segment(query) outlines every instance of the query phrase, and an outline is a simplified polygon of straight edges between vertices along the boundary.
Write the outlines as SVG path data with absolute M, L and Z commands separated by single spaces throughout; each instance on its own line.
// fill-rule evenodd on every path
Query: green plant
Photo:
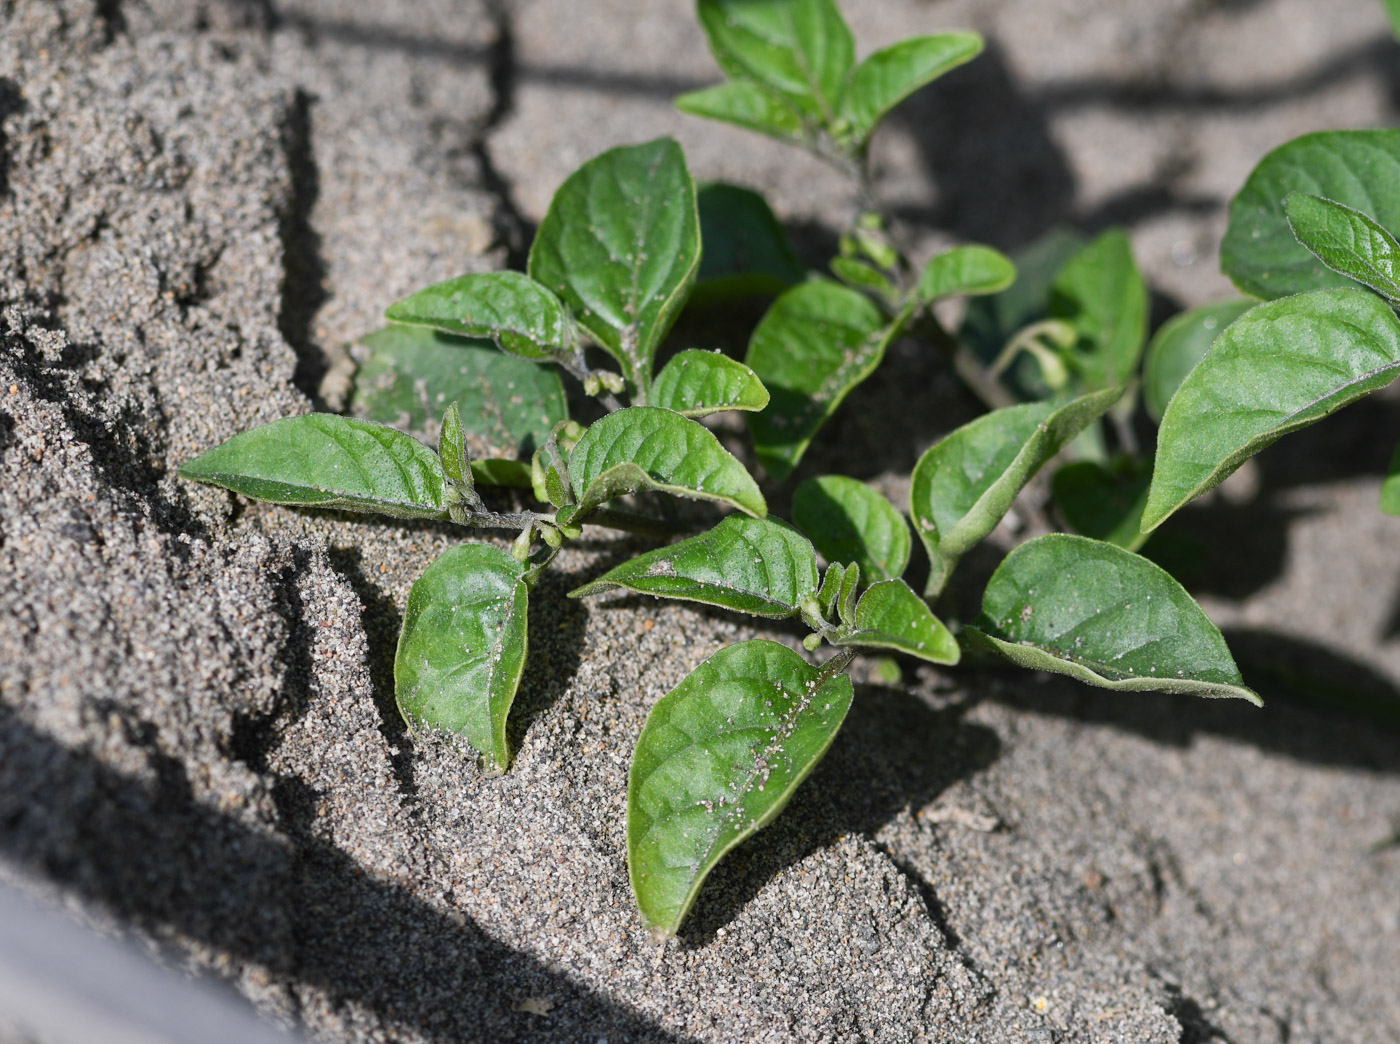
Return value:
M 678 145 L 667 139 L 611 150 L 585 164 L 560 186 L 532 246 L 526 271 L 468 275 L 427 288 L 388 309 L 393 326 L 366 337 L 351 417 L 312 413 L 242 433 L 185 465 L 182 475 L 267 501 L 368 511 L 517 533 L 512 550 L 471 542 L 442 554 L 412 586 L 395 663 L 396 701 L 410 727 L 463 735 L 494 773 L 507 769 L 506 721 L 526 660 L 528 600 L 540 575 L 586 526 L 628 529 L 666 541 L 685 528 L 632 495 L 657 493 L 708 501 L 730 512 L 710 528 L 644 553 L 571 592 L 575 598 L 615 589 L 700 603 L 808 627 L 804 648 L 834 647 L 820 664 L 773 640 L 744 641 L 712 655 L 653 708 L 636 746 L 628 787 L 628 866 L 641 914 L 660 936 L 674 934 L 718 859 L 775 817 L 831 744 L 854 698 L 847 669 L 857 648 L 956 665 L 964 647 L 1108 688 L 1258 699 L 1245 685 L 1220 633 L 1172 576 L 1134 551 L 1154 528 L 1269 442 L 1393 378 L 1400 363 L 1400 328 L 1387 302 L 1316 266 L 1290 229 L 1331 266 L 1390 292 L 1396 246 L 1338 183 L 1283 184 L 1266 159 L 1233 210 L 1225 264 L 1243 290 L 1262 296 L 1303 291 L 1259 306 L 1234 301 L 1194 311 L 1165 326 L 1147 348 L 1147 292 L 1124 234 L 1113 229 L 1088 242 L 1057 234 L 1012 260 L 985 246 L 960 245 L 915 270 L 880 211 L 867 170 L 868 143 L 883 116 L 911 92 L 979 53 L 981 39 L 965 32 L 907 40 L 856 63 L 852 38 L 832 0 L 699 0 L 699 15 L 727 83 L 681 97 L 679 107 L 793 142 L 850 174 L 864 201 L 831 265 L 836 280 L 804 273 L 763 198 L 732 185 L 695 186 Z M 903 335 L 938 351 L 990 411 L 929 447 L 913 471 L 908 513 L 929 565 L 922 597 L 903 580 L 915 547 L 904 515 L 870 487 L 844 476 L 809 477 L 793 491 L 793 526 L 770 517 L 758 480 L 697 418 L 716 411 L 743 410 L 768 482 L 788 478 L 827 419 Z M 951 630 L 931 611 L 966 551 L 991 534 L 1029 485 L 1078 533 L 1041 535 L 1014 548 L 987 582 L 979 618 Z M 659 349 L 687 301 L 756 293 L 777 296 L 752 333 L 745 361 L 687 348 L 656 372 Z M 1318 168 L 1377 176 L 1400 152 L 1396 139 L 1317 138 Z M 497 511 L 479 495 L 485 485 L 530 489 L 538 507 Z M 1138 401 L 1160 426 L 1154 468 L 1137 448 Z M 576 381 L 596 421 L 571 419 L 558 370 Z M 1381 227 L 1400 218 L 1400 198 L 1375 182 Z M 973 297 L 957 330 L 947 328 L 934 306 Z M 1063 453 L 1073 457 L 1044 485 L 1037 474 Z

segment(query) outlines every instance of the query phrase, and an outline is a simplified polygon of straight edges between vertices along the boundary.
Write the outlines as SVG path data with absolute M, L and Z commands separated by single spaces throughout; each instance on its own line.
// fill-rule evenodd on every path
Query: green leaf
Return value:
M 385 317 L 395 322 L 425 326 L 455 335 L 491 339 L 505 352 L 536 360 L 550 359 L 556 351 L 570 349 L 576 339 L 564 304 L 546 288 L 522 273 L 504 271 L 461 276 L 429 287 L 390 306 Z
M 614 412 L 592 424 L 570 453 L 569 476 L 578 495 L 580 516 L 611 498 L 633 492 L 656 490 L 691 498 L 721 501 L 759 518 L 767 514 L 767 506 L 755 482 L 740 462 L 721 446 L 715 435 L 697 422 L 666 409 L 651 407 L 631 407 Z
M 815 554 L 810 541 L 782 521 L 731 515 L 707 533 L 646 553 L 611 570 L 598 579 L 571 592 L 569 597 L 583 597 L 619 587 L 642 594 L 694 601 L 777 620 L 798 614 L 802 603 L 816 594 L 819 585 Z
M 444 472 L 454 483 L 465 486 L 468 490 L 472 490 L 473 482 L 470 458 L 465 441 L 458 404 L 453 402 L 444 413 L 439 434 L 438 453 Z
M 843 282 L 853 287 L 873 293 L 888 303 L 897 307 L 901 296 L 900 292 L 888 276 L 877 267 L 858 258 L 837 256 L 830 261 L 829 266 L 832 272 Z
M 560 296 L 581 325 L 619 362 L 625 378 L 644 395 L 649 386 L 654 353 L 683 305 L 696 276 L 701 250 L 695 188 L 679 144 L 665 137 L 642 145 L 614 148 L 582 165 L 557 191 L 536 236 L 529 258 L 529 274 Z
M 834 121 L 854 58 L 854 40 L 833 0 L 699 0 L 698 15 L 718 64 L 733 79 L 751 81 L 780 94 L 799 112 L 828 124 Z
M 831 563 L 824 574 L 817 596 L 818 605 L 822 618 L 827 621 L 835 621 L 847 570 L 846 565 L 839 563 Z
M 1105 464 L 1094 461 L 1074 461 L 1056 471 L 1051 484 L 1053 502 L 1071 529 L 1082 535 L 1109 542 L 1130 551 L 1136 551 L 1147 539 L 1140 529 L 1142 514 L 1146 504 L 1152 470 L 1144 460 L 1132 457 L 1122 457 Z
M 835 607 L 839 621 L 854 627 L 855 620 L 856 596 L 859 588 L 860 572 L 858 563 L 849 563 L 844 568 L 835 599 Z
M 871 54 L 852 71 L 849 84 L 842 100 L 842 112 L 851 124 L 853 137 L 861 142 L 868 138 L 882 119 L 901 102 L 920 88 L 980 54 L 984 46 L 982 38 L 974 33 L 957 32 L 910 38 Z
M 802 117 L 783 97 L 757 84 L 744 81 L 731 81 L 719 85 L 682 94 L 675 99 L 676 108 L 687 114 L 729 123 L 785 141 L 802 141 L 806 133 Z M 705 238 L 707 251 L 709 240 Z
M 1218 336 L 1236 319 L 1255 305 L 1254 301 L 1233 300 L 1208 305 L 1179 314 L 1162 325 L 1147 348 L 1143 369 L 1143 397 L 1146 410 L 1155 421 L 1160 421 L 1170 399 L 1186 376 L 1200 360 Z
M 748 419 L 759 460 L 776 481 L 785 478 L 798 463 L 815 434 L 851 390 L 870 375 L 882 359 L 887 346 L 902 326 L 900 322 L 887 326 L 879 308 L 863 294 L 830 281 L 816 280 L 796 286 L 779 297 L 754 330 L 745 360 L 770 392 L 770 407 Z
M 1314 194 L 1370 214 L 1383 228 L 1400 228 L 1400 130 L 1322 132 L 1302 136 L 1272 151 L 1260 162 L 1230 205 L 1229 222 L 1221 253 L 1223 271 L 1243 293 L 1266 300 L 1318 289 L 1355 286 L 1351 280 L 1329 270 L 1297 241 L 1287 221 L 1284 200 L 1294 192 Z
M 698 417 L 729 410 L 750 411 L 762 410 L 769 403 L 769 394 L 757 376 L 749 367 L 718 352 L 690 349 L 678 353 L 663 369 L 653 384 L 651 400 L 653 406 L 669 409 L 688 417 Z
M 392 428 L 330 414 L 309 414 L 287 418 L 241 433 L 180 467 L 181 478 L 218 485 L 255 499 L 276 503 L 374 512 L 404 518 L 446 518 L 448 480 L 437 455 L 413 437 Z
M 944 624 L 931 612 L 926 604 L 902 579 L 891 579 L 878 582 L 869 587 L 861 597 L 854 611 L 854 630 L 832 641 L 834 645 L 884 648 L 902 652 L 933 663 L 949 665 L 956 664 L 960 658 L 959 646 Z
M 996 410 L 956 430 L 922 454 L 911 477 L 910 514 L 916 531 L 928 551 L 931 569 L 925 594 L 932 596 L 940 592 L 961 556 L 992 532 L 1030 478 L 1071 440 L 1109 409 L 1122 396 L 1121 388 L 1087 394 L 1066 404 L 1030 403 Z
M 1260 698 L 1245 686 L 1220 631 L 1178 583 L 1159 566 L 1126 550 L 1084 537 L 1054 534 L 1027 541 L 1007 556 L 988 582 L 977 627 L 962 632 L 971 645 L 993 649 L 1020 666 L 1068 675 L 1089 684 L 1124 691 L 1159 691 L 1215 697 L 1240 697 L 1262 706 Z
M 1390 383 L 1400 372 L 1400 324 L 1386 302 L 1364 290 L 1312 291 L 1256 307 L 1230 325 L 1182 383 L 1167 408 L 1160 427 L 1152 486 L 1143 520 L 1143 531 L 1148 533 L 1179 508 L 1220 483 L 1252 455 L 1286 434 L 1305 426 Z
M 819 552 L 830 562 L 856 562 L 862 575 L 873 580 L 885 580 L 900 577 L 908 565 L 911 543 L 910 531 L 902 515 L 879 493 L 862 483 L 847 477 L 834 475 L 807 479 L 794 490 L 792 510 L 793 523 L 811 538 Z
M 796 256 L 786 234 L 764 198 L 758 193 L 736 186 L 720 183 L 708 183 L 699 187 L 697 198 L 703 249 L 696 290 L 691 299 L 692 304 L 718 301 L 747 296 L 774 296 L 805 278 L 805 271 Z
M 525 566 L 499 547 L 470 542 L 450 549 L 433 562 L 411 588 L 394 664 L 396 702 L 410 728 L 438 728 L 460 735 L 484 756 L 490 771 L 503 772 L 511 760 L 506 735 L 507 718 L 526 660 L 528 588 L 524 581 Z
M 1397 446 L 1389 466 L 1387 475 L 1382 484 L 1380 498 L 1380 504 L 1381 510 L 1388 514 L 1400 516 L 1400 445 Z
M 1017 275 L 1016 265 L 1008 258 L 992 248 L 976 245 L 967 245 L 954 248 L 932 258 L 925 267 L 918 288 L 919 298 L 926 303 L 954 296 L 995 294 L 1003 291 L 1015 282 Z
M 1383 0 L 1383 2 L 1386 12 L 1396 36 L 1400 39 L 1400 0 Z
M 357 369 L 350 406 L 355 415 L 397 427 L 429 440 L 436 421 L 453 402 L 458 403 L 463 430 L 475 466 L 495 458 L 510 460 L 529 456 L 544 443 L 553 427 L 568 416 L 564 389 L 556 371 L 501 352 L 487 341 L 462 339 L 421 327 L 398 324 L 365 336 L 360 342 L 372 353 Z
M 654 933 L 662 937 L 673 935 L 691 907 L 708 873 L 728 851 L 774 819 L 829 748 L 853 700 L 853 688 L 847 675 L 827 676 L 789 649 L 772 641 L 754 640 L 727 647 L 709 658 L 654 706 L 638 739 L 629 776 L 627 830 L 629 875 L 640 912 Z
M 1095 390 L 1126 385 L 1135 373 L 1146 340 L 1149 299 L 1146 285 L 1135 264 L 1129 239 L 1121 229 L 1111 229 L 1086 245 L 1060 269 L 1051 287 L 1050 316 L 1067 322 L 1079 334 L 1079 343 L 1068 351 L 1066 359 L 1079 376 L 1081 390 Z
M 1393 302 L 1400 301 L 1400 244 L 1381 226 L 1361 211 L 1319 196 L 1296 191 L 1284 200 L 1285 213 L 1296 239 L 1331 270 L 1372 288 Z

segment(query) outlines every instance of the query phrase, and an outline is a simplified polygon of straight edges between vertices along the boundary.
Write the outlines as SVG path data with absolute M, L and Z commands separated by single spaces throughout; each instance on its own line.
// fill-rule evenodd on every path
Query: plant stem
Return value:
M 582 348 L 573 352 L 559 351 L 554 353 L 552 360 L 582 384 L 586 383 L 593 374 L 593 370 L 587 365 Z M 623 408 L 622 403 L 610 392 L 604 391 L 595 397 L 611 414 Z

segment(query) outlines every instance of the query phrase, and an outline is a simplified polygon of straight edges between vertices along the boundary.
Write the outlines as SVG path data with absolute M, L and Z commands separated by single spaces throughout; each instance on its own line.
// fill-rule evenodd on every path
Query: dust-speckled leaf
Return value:
M 1065 445 L 1112 406 L 1121 395 L 1121 388 L 1091 393 L 1059 406 L 1049 403 L 1027 403 L 994 411 L 954 431 L 923 454 L 911 478 L 910 513 L 914 528 L 928 551 L 930 570 L 926 593 L 931 596 L 941 591 L 953 567 L 967 550 L 991 533 L 1030 478 Z
M 1221 249 L 1222 270 L 1244 293 L 1267 300 L 1310 290 L 1355 286 L 1351 280 L 1328 269 L 1297 241 L 1287 221 L 1284 200 L 1294 192 L 1315 194 L 1365 212 L 1387 229 L 1400 229 L 1400 130 L 1370 130 L 1366 131 L 1332 131 L 1303 135 L 1270 152 L 1256 167 L 1230 206 L 1228 227 Z
M 655 407 L 631 407 L 614 412 L 591 425 L 570 453 L 569 476 L 578 497 L 581 516 L 611 498 L 633 492 L 657 490 L 685 497 L 721 501 L 759 518 L 767 514 L 766 504 L 754 480 L 740 462 L 721 446 L 714 434 L 695 421 L 669 410 Z
M 930 610 L 927 605 L 903 580 L 891 579 L 875 583 L 864 592 L 856 606 L 854 614 L 854 630 L 835 640 L 834 645 L 892 649 L 934 663 L 946 665 L 956 664 L 960 658 L 960 650 L 957 642 L 947 628 Z
M 695 186 L 678 143 L 665 137 L 645 144 L 612 149 L 581 166 L 557 191 L 540 226 L 529 256 L 529 274 L 563 299 L 577 321 L 619 362 L 625 378 L 637 389 L 649 387 L 654 352 L 683 305 L 696 277 L 700 254 L 700 236 Z
M 1160 421 L 1172 396 L 1186 376 L 1200 360 L 1218 336 L 1236 319 L 1255 305 L 1255 301 L 1235 300 L 1206 305 L 1174 316 L 1160 327 L 1148 347 L 1143 364 L 1143 401 L 1148 414 L 1156 421 Z
M 1380 507 L 1386 514 L 1400 516 L 1400 445 L 1397 445 L 1389 466 L 1387 474 L 1382 484 L 1380 499 Z
M 799 141 L 805 137 L 805 126 L 802 116 L 780 95 L 755 83 L 740 81 L 730 82 L 682 94 L 675 99 L 675 105 L 681 111 L 691 115 L 726 122 L 782 140 Z
M 1017 269 L 1013 262 L 998 251 L 981 245 L 967 245 L 954 248 L 932 258 L 923 270 L 918 289 L 919 297 L 926 303 L 953 296 L 994 294 L 1006 290 L 1017 278 Z
M 901 576 L 908 565 L 911 543 L 909 527 L 902 515 L 880 494 L 863 483 L 848 477 L 835 475 L 812 478 L 801 483 L 794 492 L 792 510 L 793 523 L 811 538 L 817 549 L 830 562 L 856 562 L 862 575 L 871 581 L 892 579 Z
M 1259 697 L 1245 686 L 1221 633 L 1175 579 L 1154 563 L 1113 545 L 1079 536 L 1052 534 L 1023 543 L 1002 562 L 987 585 L 977 627 L 962 632 L 971 645 L 989 647 L 1021 666 L 1064 674 L 1090 684 L 1125 691 L 1160 691 L 1216 697 L 1240 697 L 1261 705 Z
M 394 664 L 396 702 L 404 719 L 413 728 L 437 728 L 461 735 L 483 756 L 490 771 L 503 772 L 511 759 L 506 736 L 507 718 L 526 660 L 528 590 L 523 578 L 526 567 L 505 551 L 487 544 L 469 543 L 448 549 L 423 572 L 410 591 Z
M 915 91 L 978 55 L 984 47 L 982 38 L 975 33 L 956 32 L 910 38 L 871 54 L 853 70 L 842 103 L 842 113 L 850 123 L 852 135 L 858 142 L 868 138 L 884 116 Z
M 643 594 L 700 602 L 759 616 L 778 619 L 797 615 L 803 602 L 815 596 L 819 586 L 815 553 L 810 542 L 793 528 L 777 520 L 731 515 L 707 533 L 646 553 L 611 570 L 598 579 L 571 592 L 569 597 L 583 597 L 618 587 Z
M 627 831 L 629 876 L 640 912 L 653 931 L 662 937 L 673 935 L 690 909 L 708 873 L 728 851 L 776 817 L 831 744 L 853 700 L 853 686 L 844 673 L 828 677 L 786 647 L 770 641 L 756 640 L 729 646 L 710 657 L 654 706 L 637 742 L 629 778 Z
M 1079 336 L 1079 342 L 1067 352 L 1066 359 L 1078 376 L 1081 390 L 1094 390 L 1125 385 L 1134 374 L 1146 340 L 1149 299 L 1146 285 L 1134 261 L 1130 241 L 1121 229 L 1110 229 L 1086 245 L 1060 269 L 1051 287 L 1050 316 L 1068 322 Z
M 748 418 L 758 457 L 775 481 L 786 477 L 798 463 L 814 435 L 849 392 L 874 371 L 900 324 L 887 327 L 879 308 L 860 292 L 830 281 L 814 280 L 790 289 L 777 299 L 753 332 L 745 361 L 758 375 L 771 395 L 769 408 Z
M 699 186 L 697 197 L 703 249 L 696 288 L 691 298 L 692 305 L 750 296 L 774 296 L 805 278 L 805 273 L 781 225 L 764 198 L 751 190 L 723 183 L 710 183 Z
M 728 410 L 761 411 L 769 402 L 768 392 L 754 372 L 747 366 L 720 353 L 691 349 L 680 352 L 667 363 L 653 384 L 651 402 L 653 406 L 669 409 L 689 417 L 697 417 Z
M 523 273 L 505 271 L 465 275 L 435 284 L 392 305 L 385 314 L 391 321 L 433 328 L 453 335 L 491 339 L 503 350 L 529 359 L 548 359 L 557 351 L 570 348 L 576 338 L 564 304 L 550 291 Z
M 1285 214 L 1297 240 L 1331 270 L 1372 288 L 1394 302 L 1400 301 L 1400 246 L 1392 235 L 1361 211 L 1319 196 L 1296 191 L 1284 201 Z
M 509 461 L 530 456 L 544 442 L 555 425 L 568 417 L 567 402 L 557 371 L 502 352 L 486 341 L 457 338 L 425 327 L 395 325 L 363 337 L 360 343 L 371 351 L 356 372 L 350 406 L 355 415 L 402 429 L 427 440 L 432 435 L 431 426 L 454 401 L 458 404 L 462 427 L 474 464 L 493 459 Z
M 777 92 L 804 116 L 830 123 L 839 112 L 841 98 L 854 58 L 854 40 L 834 0 L 699 0 L 698 16 L 718 64 L 733 79 L 751 81 Z
M 411 436 L 386 426 L 330 414 L 312 414 L 282 419 L 241 433 L 182 466 L 179 473 L 183 478 L 217 485 L 261 501 L 371 512 L 406 518 L 446 518 L 448 480 L 437 454 Z
M 1143 519 L 1143 531 L 1150 531 L 1183 505 L 1219 484 L 1249 457 L 1286 434 L 1314 422 L 1400 377 L 1400 323 L 1388 305 L 1367 290 L 1317 290 L 1258 306 L 1236 320 L 1216 341 L 1179 387 L 1162 419 L 1150 495 Z
M 1126 457 L 1104 463 L 1094 461 L 1074 461 L 1060 468 L 1053 477 L 1051 486 L 1053 502 L 1068 525 L 1078 534 L 1109 542 L 1131 551 L 1137 550 L 1147 538 L 1140 530 L 1142 513 L 1146 504 L 1151 475 L 1151 467 L 1140 458 Z

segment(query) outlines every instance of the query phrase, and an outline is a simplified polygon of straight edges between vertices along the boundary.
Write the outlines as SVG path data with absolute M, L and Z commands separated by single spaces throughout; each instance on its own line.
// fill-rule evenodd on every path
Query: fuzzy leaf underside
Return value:
M 859 141 L 866 139 L 887 114 L 917 90 L 980 54 L 984 46 L 982 38 L 974 33 L 958 32 L 910 38 L 873 53 L 853 69 L 841 103 L 842 113 L 851 124 L 853 136 Z
M 865 484 L 844 476 L 823 476 L 806 480 L 794 490 L 792 512 L 794 524 L 811 538 L 817 549 L 828 562 L 857 562 L 863 576 L 872 581 L 893 579 L 902 575 L 909 562 L 911 540 L 909 528 L 902 515 L 880 494 Z
M 627 829 L 629 877 L 642 916 L 658 935 L 673 935 L 691 907 L 708 873 L 728 851 L 771 821 L 826 752 L 845 718 L 854 694 L 850 679 L 842 673 L 829 678 L 788 648 L 769 641 L 757 640 L 726 647 L 705 661 L 652 709 L 637 743 L 629 776 Z
M 466 275 L 435 284 L 392 305 L 385 314 L 391 321 L 434 328 L 453 335 L 492 339 L 503 351 L 536 360 L 549 359 L 555 351 L 570 348 L 574 339 L 568 314 L 562 302 L 553 293 L 523 273 L 504 271 Z
M 1209 304 L 1174 316 L 1160 327 L 1148 347 L 1143 364 L 1143 399 L 1146 410 L 1155 421 L 1160 422 L 1172 395 L 1218 337 L 1229 325 L 1255 305 L 1254 301 L 1237 300 Z
M 905 653 L 936 664 L 953 665 L 960 660 L 960 648 L 949 630 L 930 610 L 927 605 L 903 580 L 891 579 L 872 584 L 861 596 L 854 610 L 854 631 L 833 641 L 834 645 L 881 648 Z
M 469 543 L 449 549 L 425 570 L 411 588 L 395 659 L 395 693 L 399 710 L 411 728 L 437 728 L 460 735 L 482 754 L 489 769 L 503 772 L 511 759 L 506 736 L 507 719 L 526 659 L 528 590 L 523 578 L 526 567 L 500 548 L 485 544 Z
M 650 402 L 653 406 L 672 410 L 692 418 L 730 410 L 752 412 L 764 409 L 769 401 L 769 395 L 758 376 L 747 366 L 720 353 L 691 349 L 680 352 L 667 363 L 653 384 Z

